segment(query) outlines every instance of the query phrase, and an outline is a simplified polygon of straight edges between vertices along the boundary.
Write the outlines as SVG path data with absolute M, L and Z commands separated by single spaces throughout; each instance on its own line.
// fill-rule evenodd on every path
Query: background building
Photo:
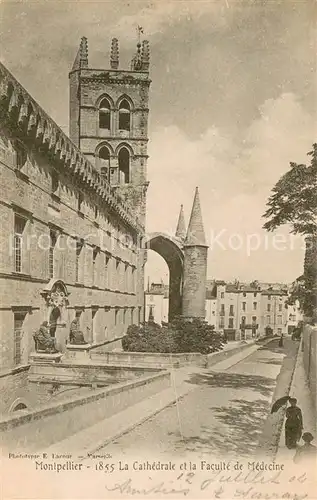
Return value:
M 300 310 L 298 301 L 296 301 L 296 303 L 292 305 L 288 305 L 287 312 L 288 316 L 287 323 L 287 332 L 288 334 L 292 334 L 295 328 L 298 324 L 299 322 L 303 320 L 303 315 L 301 311 Z
M 217 286 L 215 281 L 213 280 L 207 280 L 206 287 L 206 315 L 205 319 L 207 323 L 215 327 L 216 329 L 217 325 Z
M 242 283 L 237 281 L 230 283 L 220 280 L 207 280 L 205 307 L 205 320 L 217 330 L 226 334 L 228 340 L 238 340 L 249 339 L 265 335 L 268 327 L 272 335 L 291 333 L 291 326 L 296 326 L 301 318 L 298 306 L 287 306 L 288 293 L 286 285 L 278 284 L 275 288 L 267 283 L 263 289 L 258 281 L 250 283 Z M 161 323 L 163 317 L 161 311 L 167 314 L 168 300 L 168 290 L 166 286 L 153 284 L 153 288 L 145 294 L 146 320 L 147 321 L 151 310 L 156 312 L 156 322 Z M 150 300 L 151 290 L 154 292 Z
M 168 286 L 161 283 L 152 283 L 150 286 L 149 284 L 145 293 L 145 322 L 151 321 L 151 320 L 158 324 L 162 325 L 163 322 L 168 322 L 168 305 L 169 301 L 168 290 Z

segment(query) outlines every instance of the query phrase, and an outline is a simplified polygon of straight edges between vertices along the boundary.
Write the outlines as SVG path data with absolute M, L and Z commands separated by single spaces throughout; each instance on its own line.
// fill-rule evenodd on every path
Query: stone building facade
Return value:
M 164 285 L 163 283 L 151 283 L 151 285 L 148 284 L 147 290 L 145 292 L 145 322 L 153 321 L 158 324 L 167 323 L 168 321 L 168 304 L 169 300 L 168 291 L 168 285 Z
M 112 349 L 131 323 L 138 324 L 144 317 L 144 269 L 146 254 L 142 247 L 145 224 L 148 94 L 149 86 L 148 45 L 138 46 L 131 71 L 118 70 L 118 49 L 116 40 L 112 46 L 110 72 L 88 70 L 87 40 L 83 39 L 70 76 L 70 140 L 4 66 L 0 64 L 0 109 L 1 225 L 0 300 L 1 366 L 0 387 L 5 389 L 2 411 L 14 410 L 15 401 L 25 400 L 27 408 L 26 381 L 29 355 L 34 349 L 33 334 L 43 321 L 48 321 L 51 335 L 55 336 L 60 350 L 65 351 L 71 321 L 77 317 L 86 341 L 93 345 L 106 344 Z M 108 113 L 101 112 L 101 107 L 106 105 L 104 98 L 109 101 L 111 129 L 104 128 L 108 123 Z M 100 162 L 102 148 L 108 148 L 110 160 L 107 164 Z
M 277 285 L 261 284 L 255 281 L 251 284 L 243 283 L 228 283 L 222 280 L 207 280 L 205 296 L 205 321 L 216 328 L 215 330 L 226 334 L 228 340 L 237 340 L 250 339 L 265 335 L 267 326 L 271 329 L 272 335 L 279 335 L 293 332 L 289 325 L 297 326 L 302 317 L 297 306 L 287 306 L 288 293 L 285 285 Z M 153 299 L 152 304 L 156 322 L 160 323 L 162 319 L 159 312 L 163 308 L 166 312 L 168 305 L 168 294 L 165 289 L 165 294 L 161 294 L 160 306 L 156 306 L 155 301 L 159 302 L 159 298 Z M 146 315 L 148 321 L 151 303 L 150 294 L 154 295 L 159 287 L 151 287 L 150 291 L 145 293 Z M 297 309 L 296 315 L 292 312 Z
M 279 335 L 287 333 L 287 322 L 288 318 L 286 305 L 288 293 L 285 287 L 284 289 L 269 287 L 263 289 L 261 285 L 256 281 L 250 284 L 234 283 L 225 283 L 224 281 L 214 282 L 217 289 L 217 328 L 225 332 L 230 340 L 248 339 L 264 335 L 267 326 L 271 327 L 273 335 Z

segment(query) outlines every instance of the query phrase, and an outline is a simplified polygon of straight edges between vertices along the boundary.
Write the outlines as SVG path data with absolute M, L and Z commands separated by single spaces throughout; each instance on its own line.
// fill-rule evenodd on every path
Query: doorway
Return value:
M 57 324 L 59 319 L 60 319 L 61 315 L 60 309 L 58 307 L 54 307 L 52 311 L 51 312 L 49 319 L 49 328 L 51 337 L 55 337 L 56 333 Z

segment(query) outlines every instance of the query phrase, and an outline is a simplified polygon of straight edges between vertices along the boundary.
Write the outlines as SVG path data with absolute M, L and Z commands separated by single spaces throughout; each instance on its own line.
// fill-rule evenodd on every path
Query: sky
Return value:
M 88 38 L 90 67 L 108 68 L 111 37 L 118 37 L 120 42 L 120 66 L 127 68 L 135 50 L 137 25 L 141 25 L 151 48 L 151 74 L 148 178 L 150 182 L 148 193 L 147 232 L 175 232 L 180 205 L 184 205 L 185 217 L 188 224 L 195 188 L 199 187 L 206 237 L 209 245 L 207 274 L 209 278 L 291 282 L 302 273 L 303 257 L 303 240 L 289 236 L 289 228 L 285 227 L 269 235 L 262 229 L 266 201 L 274 184 L 288 170 L 290 162 L 307 163 L 307 154 L 316 138 L 316 30 L 317 6 L 314 0 L 206 0 L 184 1 L 176 0 L 132 1 L 78 1 L 55 0 L 20 1 L 2 0 L 0 7 L 0 59 L 29 92 L 63 129 L 68 133 L 68 74 L 76 55 L 81 35 Z M 151 281 L 167 280 L 168 270 L 162 258 L 150 251 L 146 269 Z

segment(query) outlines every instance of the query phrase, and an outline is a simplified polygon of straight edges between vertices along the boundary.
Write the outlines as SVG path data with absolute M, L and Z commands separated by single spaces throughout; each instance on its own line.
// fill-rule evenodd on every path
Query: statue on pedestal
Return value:
M 70 328 L 70 334 L 69 336 L 70 344 L 75 345 L 83 345 L 87 344 L 87 343 L 84 338 L 82 331 L 80 331 L 79 323 L 78 319 L 74 319 L 71 323 Z
M 36 352 L 43 352 L 53 354 L 59 352 L 56 348 L 55 342 L 55 338 L 51 336 L 48 326 L 48 322 L 44 321 L 41 325 L 39 329 L 35 333 L 33 337 L 34 339 Z

